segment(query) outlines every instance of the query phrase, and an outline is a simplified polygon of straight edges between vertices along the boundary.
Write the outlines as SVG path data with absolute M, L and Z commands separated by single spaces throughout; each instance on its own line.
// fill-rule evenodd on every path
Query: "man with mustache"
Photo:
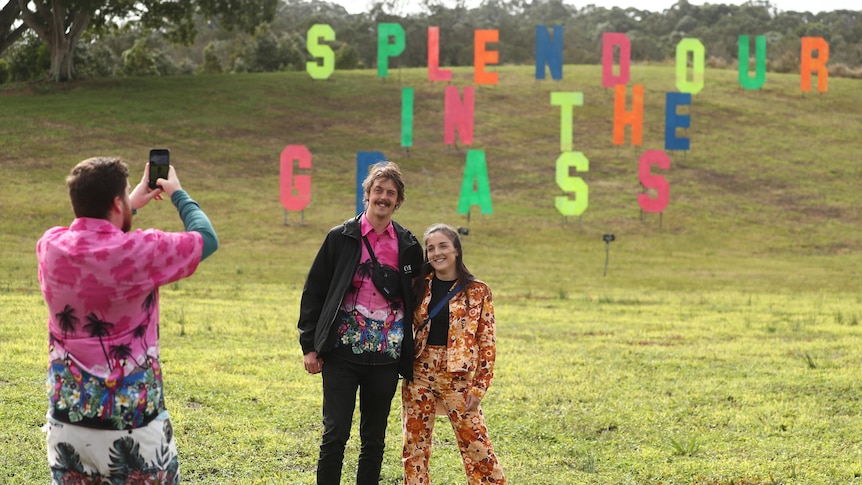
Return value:
M 412 379 L 413 342 L 410 319 L 413 314 L 412 278 L 423 262 L 422 250 L 415 236 L 391 218 L 404 201 L 404 184 L 398 166 L 388 160 L 372 166 L 363 184 L 366 210 L 329 231 L 311 267 L 303 290 L 298 325 L 305 369 L 310 374 L 323 373 L 323 433 L 317 469 L 317 485 L 340 485 L 345 446 L 349 437 L 356 400 L 359 391 L 361 449 L 356 478 L 356 485 L 376 485 L 380 478 L 386 428 L 392 400 L 397 386 L 399 373 L 407 379 Z

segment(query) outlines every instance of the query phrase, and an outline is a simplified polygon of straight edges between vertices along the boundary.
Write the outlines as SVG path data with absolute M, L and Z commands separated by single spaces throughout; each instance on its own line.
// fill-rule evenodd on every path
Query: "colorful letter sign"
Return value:
M 759 90 L 765 82 L 766 64 L 766 36 L 757 36 L 755 39 L 755 78 L 749 76 L 749 64 L 748 60 L 750 56 L 749 36 L 742 34 L 739 38 L 738 60 L 739 78 L 739 82 L 742 87 L 747 90 Z
M 401 147 L 411 147 L 413 144 L 413 125 L 414 103 L 414 89 L 411 87 L 404 87 L 402 90 L 402 119 L 401 124 L 402 128 L 401 141 Z
M 664 151 L 658 150 L 648 150 L 639 158 L 639 178 L 640 182 L 647 191 L 651 190 L 655 190 L 657 194 L 654 199 L 647 193 L 638 194 L 638 202 L 644 212 L 654 213 L 663 211 L 668 206 L 670 186 L 666 179 L 660 175 L 655 175 L 651 173 L 651 166 L 655 165 L 662 169 L 666 170 L 670 168 L 671 164 L 670 159 Z
M 676 85 L 680 92 L 684 93 L 697 94 L 703 89 L 704 83 L 705 57 L 705 48 L 699 39 L 685 38 L 678 43 L 676 53 L 676 68 L 677 76 Z M 693 77 L 692 81 L 688 81 L 687 77 L 688 65 L 688 54 L 692 53 L 692 65 Z
M 588 208 L 589 188 L 583 178 L 570 175 L 570 169 L 574 168 L 579 172 L 589 172 L 589 161 L 582 152 L 563 152 L 556 161 L 556 183 L 563 192 L 576 196 L 574 200 L 564 196 L 556 196 L 555 201 L 555 207 L 564 216 L 579 216 Z
M 312 169 L 312 155 L 304 145 L 288 145 L 282 152 L 280 158 L 280 200 L 284 208 L 289 211 L 302 211 L 309 204 L 311 196 L 311 175 L 294 175 L 293 166 L 294 161 L 298 161 L 298 168 L 308 170 Z
M 614 124 L 613 133 L 613 143 L 616 145 L 623 145 L 625 136 L 625 125 L 631 126 L 631 142 L 633 146 L 638 146 L 642 145 L 642 136 L 644 105 L 644 85 L 634 85 L 632 97 L 632 111 L 626 111 L 626 97 L 627 89 L 624 84 L 617 84 L 615 88 Z
M 428 81 L 450 81 L 452 77 L 452 70 L 448 69 L 442 70 L 439 69 L 439 27 L 428 27 Z
M 404 51 L 405 47 L 405 32 L 402 26 L 396 23 L 379 23 L 378 28 L 378 77 L 385 78 L 388 74 L 388 62 L 390 57 L 396 57 Z M 393 42 L 389 41 L 392 36 Z
M 499 51 L 486 51 L 486 44 L 491 42 L 495 43 L 499 41 L 499 30 L 476 30 L 474 34 L 474 80 L 475 84 L 480 85 L 487 84 L 494 85 L 498 84 L 498 73 L 494 72 L 486 72 L 485 68 L 487 64 L 497 64 L 499 61 Z
M 665 150 L 689 150 L 690 140 L 685 137 L 677 137 L 676 132 L 676 128 L 689 128 L 691 124 L 690 115 L 679 115 L 677 112 L 677 106 L 682 105 L 691 105 L 691 94 L 687 93 L 678 93 L 668 92 L 666 95 L 666 116 L 665 139 Z
M 582 92 L 552 92 L 550 96 L 550 102 L 552 106 L 561 106 L 560 131 L 560 152 L 567 152 L 572 151 L 573 123 L 573 106 L 583 106 L 584 100 Z
M 603 46 L 602 55 L 602 85 L 606 88 L 615 86 L 628 84 L 630 77 L 631 49 L 631 43 L 625 33 L 619 33 L 605 32 L 602 37 Z M 619 75 L 613 76 L 613 70 L 614 60 L 613 56 L 615 47 L 619 47 L 619 62 L 620 70 Z
M 563 26 L 559 25 L 553 26 L 553 39 L 549 38 L 547 27 L 543 25 L 537 25 L 535 28 L 536 48 L 535 53 L 535 76 L 537 80 L 541 80 L 545 79 L 545 65 L 547 65 L 554 80 L 562 80 L 563 52 Z
M 826 64 L 829 58 L 829 45 L 823 38 L 817 37 L 803 37 L 801 40 L 801 57 L 800 80 L 800 87 L 802 92 L 810 92 L 811 88 L 811 77 L 816 70 L 818 78 L 818 92 L 822 93 L 827 91 L 828 85 L 828 71 Z M 817 51 L 817 57 L 812 56 L 814 51 Z
M 487 168 L 484 150 L 468 150 L 464 175 L 462 182 L 462 188 L 457 212 L 461 214 L 468 214 L 472 205 L 479 205 L 482 214 L 490 214 L 493 212 Z
M 462 103 L 456 86 L 446 86 L 445 93 L 444 136 L 444 144 L 450 145 L 455 143 L 455 130 L 457 126 L 460 137 L 461 143 L 465 145 L 472 145 L 473 141 L 474 110 L 475 98 L 475 88 L 467 85 L 464 89 L 464 98 Z
M 319 58 L 323 61 L 321 65 L 316 61 L 310 61 L 306 63 L 306 70 L 313 79 L 328 79 L 334 71 L 335 67 L 335 58 L 334 53 L 330 46 L 318 43 L 321 38 L 324 42 L 330 41 L 334 41 L 336 37 L 335 32 L 330 25 L 324 24 L 315 24 L 307 31 L 307 48 L 310 54 L 315 58 Z

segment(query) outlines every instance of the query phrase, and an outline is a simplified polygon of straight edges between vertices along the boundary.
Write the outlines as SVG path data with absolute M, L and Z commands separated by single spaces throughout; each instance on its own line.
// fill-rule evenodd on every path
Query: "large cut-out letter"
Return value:
M 499 41 L 499 30 L 476 30 L 474 34 L 474 82 L 478 85 L 489 84 L 494 85 L 498 84 L 498 73 L 494 72 L 486 72 L 485 67 L 489 64 L 498 64 L 499 60 L 499 51 L 486 51 L 486 44 L 490 42 L 495 43 Z
M 676 128 L 689 128 L 691 124 L 690 115 L 681 115 L 677 114 L 677 107 L 681 105 L 691 105 L 691 93 L 678 93 L 668 92 L 666 95 L 666 115 L 665 150 L 689 150 L 690 142 L 689 138 L 685 137 L 677 137 L 676 132 Z
M 368 175 L 370 167 L 376 163 L 386 160 L 384 154 L 380 152 L 357 152 L 356 173 L 356 210 L 357 214 L 361 213 L 365 210 L 364 197 L 364 192 L 362 183 Z
M 560 125 L 560 152 L 568 152 L 572 151 L 573 123 L 573 106 L 583 106 L 584 100 L 582 92 L 552 92 L 550 96 L 550 102 L 552 106 L 561 106 Z
M 444 138 L 444 144 L 450 145 L 455 143 L 455 129 L 458 128 L 459 137 L 463 145 L 472 145 L 473 141 L 474 112 L 475 98 L 475 88 L 467 85 L 464 89 L 464 98 L 462 103 L 458 91 L 458 87 L 449 85 L 445 88 Z
M 413 125 L 414 103 L 414 89 L 411 87 L 404 87 L 402 90 L 402 120 L 401 147 L 411 147 L 413 144 Z
M 310 202 L 311 194 L 311 175 L 294 175 L 293 164 L 297 160 L 299 169 L 308 170 L 312 169 L 312 155 L 304 145 L 288 145 L 282 152 L 280 156 L 280 201 L 285 209 L 291 211 L 303 211 Z
M 613 141 L 614 145 L 623 145 L 625 136 L 625 125 L 631 126 L 631 142 L 633 146 L 638 146 L 642 145 L 642 136 L 644 105 L 644 85 L 634 85 L 632 97 L 632 111 L 626 111 L 626 98 L 627 90 L 626 86 L 622 84 L 618 84 L 615 88 L 615 99 L 614 118 Z
M 306 64 L 306 70 L 313 79 L 328 79 L 334 71 L 335 67 L 335 58 L 334 53 L 331 47 L 325 44 L 319 43 L 321 39 L 325 42 L 333 41 L 337 38 L 335 32 L 331 26 L 327 24 L 315 24 L 307 31 L 307 48 L 310 54 L 316 59 L 321 59 L 322 63 L 318 65 L 318 61 L 308 61 Z
M 428 81 L 450 81 L 452 77 L 452 70 L 449 69 L 439 70 L 439 27 L 428 27 Z
M 811 79 L 813 72 L 817 71 L 818 83 L 817 81 L 818 92 L 822 93 L 827 91 L 828 87 L 828 70 L 826 65 L 829 59 L 829 45 L 822 37 L 802 37 L 801 42 L 800 86 L 802 92 L 810 92 L 811 88 Z M 817 57 L 812 56 L 814 51 L 817 51 Z
M 581 177 L 570 175 L 570 169 L 574 167 L 577 172 L 589 172 L 589 161 L 582 152 L 563 152 L 556 161 L 556 183 L 563 192 L 575 195 L 574 200 L 566 196 L 556 196 L 555 201 L 555 207 L 564 216 L 579 216 L 588 208 L 589 187 Z
M 463 214 L 469 213 L 471 205 L 479 205 L 482 214 L 492 214 L 492 205 L 487 167 L 484 150 L 468 150 L 467 155 L 465 168 L 458 208 L 458 213 Z
M 619 33 L 605 32 L 602 37 L 603 44 L 602 63 L 602 85 L 606 88 L 615 86 L 628 84 L 630 77 L 631 47 L 631 42 L 625 33 Z M 615 47 L 619 47 L 619 75 L 613 76 L 614 56 L 614 51 Z
M 402 26 L 396 23 L 379 23 L 378 28 L 378 76 L 384 78 L 388 76 L 388 66 L 389 58 L 398 56 L 405 50 L 405 32 Z M 392 36 L 392 42 L 389 41 Z
M 753 79 L 749 73 L 749 67 L 750 49 L 749 36 L 742 34 L 739 38 L 738 58 L 739 82 L 742 87 L 747 90 L 758 90 L 765 84 L 766 62 L 766 36 L 755 36 L 755 76 Z
M 652 213 L 661 212 L 667 207 L 669 200 L 670 185 L 664 177 L 660 175 L 655 175 L 651 173 L 651 166 L 655 165 L 662 169 L 666 170 L 670 168 L 671 162 L 667 154 L 661 150 L 648 150 L 639 158 L 639 181 L 646 191 L 645 193 L 638 194 L 638 202 L 644 212 L 648 212 Z M 656 198 L 651 198 L 649 194 L 649 190 L 656 190 Z
M 563 53 L 563 26 L 559 25 L 553 26 L 553 38 L 549 38 L 547 26 L 542 25 L 535 26 L 536 49 L 535 60 L 535 78 L 541 80 L 545 79 L 545 65 L 547 65 L 554 80 L 562 80 Z
M 697 94 L 703 89 L 704 85 L 705 55 L 705 48 L 699 39 L 685 38 L 678 43 L 676 51 L 676 85 L 680 92 L 684 93 Z M 688 81 L 687 77 L 688 57 L 689 52 L 692 54 L 692 66 L 693 76 L 692 81 Z

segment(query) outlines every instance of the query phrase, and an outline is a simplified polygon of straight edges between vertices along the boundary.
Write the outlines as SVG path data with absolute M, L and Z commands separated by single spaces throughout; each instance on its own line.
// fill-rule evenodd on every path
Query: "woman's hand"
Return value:
M 481 400 L 472 394 L 468 394 L 466 401 L 465 412 L 469 412 L 477 410 L 479 406 Z

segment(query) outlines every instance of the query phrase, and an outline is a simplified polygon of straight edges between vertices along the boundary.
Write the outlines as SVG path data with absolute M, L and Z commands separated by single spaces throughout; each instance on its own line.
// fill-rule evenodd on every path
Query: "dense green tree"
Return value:
M 272 17 L 278 0 L 177 0 L 169 2 L 158 0 L 66 0 L 61 2 L 54 0 L 11 0 L 19 3 L 22 21 L 34 31 L 46 44 L 50 53 L 49 78 L 56 81 L 72 80 L 75 75 L 73 51 L 85 32 L 89 28 L 104 30 L 122 20 L 138 17 L 138 28 L 143 30 L 154 29 L 165 29 L 168 38 L 176 42 L 190 42 L 196 34 L 196 17 L 218 19 L 223 27 L 229 30 L 235 28 L 250 31 L 256 26 Z

